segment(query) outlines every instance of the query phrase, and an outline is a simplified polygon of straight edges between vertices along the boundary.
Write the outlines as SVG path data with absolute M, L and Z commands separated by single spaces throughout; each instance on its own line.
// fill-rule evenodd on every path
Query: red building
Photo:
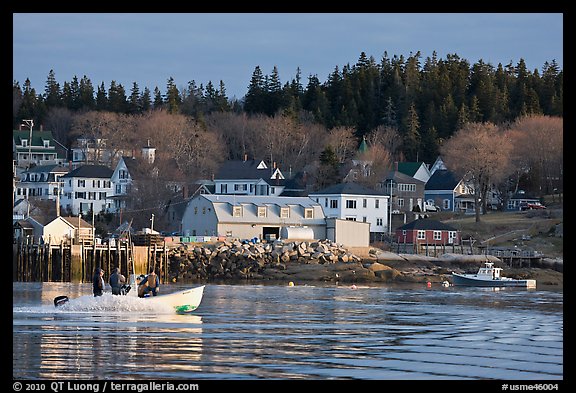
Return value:
M 460 232 L 455 228 L 436 220 L 422 219 L 418 219 L 404 225 L 396 229 L 395 239 L 398 244 L 441 245 L 444 246 L 460 245 L 461 237 Z

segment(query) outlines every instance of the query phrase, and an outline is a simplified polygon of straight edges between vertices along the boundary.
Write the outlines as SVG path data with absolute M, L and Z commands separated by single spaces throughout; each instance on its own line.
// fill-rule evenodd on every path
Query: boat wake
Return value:
M 81 312 L 109 312 L 128 313 L 144 311 L 148 311 L 157 314 L 173 314 L 174 310 L 170 307 L 160 302 L 151 302 L 147 299 L 140 298 L 132 296 L 117 296 L 110 293 L 105 293 L 101 296 L 97 297 L 90 295 L 86 295 L 71 299 L 67 302 L 57 307 L 53 305 L 43 305 L 39 307 L 26 307 L 14 308 L 12 312 L 41 312 L 58 313 Z

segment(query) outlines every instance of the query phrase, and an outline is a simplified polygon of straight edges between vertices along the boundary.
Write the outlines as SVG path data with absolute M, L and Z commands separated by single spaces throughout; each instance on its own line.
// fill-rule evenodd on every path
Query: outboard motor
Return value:
M 68 302 L 69 300 L 69 298 L 67 296 L 63 295 L 61 296 L 59 296 L 54 299 L 54 306 L 57 307 L 61 306 Z

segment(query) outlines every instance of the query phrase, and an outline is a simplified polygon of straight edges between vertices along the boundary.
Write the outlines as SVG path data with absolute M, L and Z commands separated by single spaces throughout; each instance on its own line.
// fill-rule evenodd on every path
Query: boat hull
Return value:
M 517 287 L 536 288 L 536 281 L 531 279 L 519 280 L 507 278 L 503 278 L 489 279 L 481 277 L 477 277 L 476 275 L 467 275 L 452 273 L 453 285 L 470 286 L 493 287 Z
M 153 296 L 148 298 L 148 301 L 161 303 L 173 308 L 178 313 L 188 313 L 194 311 L 200 305 L 203 295 L 204 285 L 198 287 L 163 295 Z

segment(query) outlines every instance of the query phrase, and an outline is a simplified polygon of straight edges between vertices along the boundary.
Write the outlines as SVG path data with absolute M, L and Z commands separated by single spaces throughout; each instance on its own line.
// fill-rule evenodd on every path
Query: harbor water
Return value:
M 91 284 L 15 282 L 13 288 L 13 379 L 154 380 L 158 379 L 233 380 L 289 379 L 430 380 L 563 380 L 563 291 L 553 289 L 446 287 L 434 283 L 429 289 L 425 284 L 359 286 L 326 284 L 298 284 L 289 286 L 284 283 L 236 284 L 207 284 L 201 305 L 191 314 L 179 315 L 166 309 L 154 308 L 143 299 L 106 294 L 99 299 L 91 296 Z M 65 308 L 54 308 L 53 298 L 66 294 L 72 299 Z M 168 284 L 161 287 L 165 294 L 198 284 Z

